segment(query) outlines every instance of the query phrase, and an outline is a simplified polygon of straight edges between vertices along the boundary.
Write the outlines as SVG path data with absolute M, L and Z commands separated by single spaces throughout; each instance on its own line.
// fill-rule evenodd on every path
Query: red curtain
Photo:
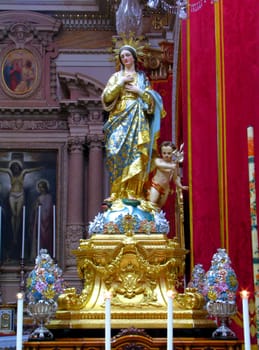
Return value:
M 170 74 L 167 79 L 159 80 L 155 80 L 151 81 L 153 89 L 159 93 L 163 99 L 163 103 L 166 114 L 165 118 L 163 118 L 161 122 L 160 137 L 158 141 L 158 146 L 163 141 L 172 141 L 172 133 L 173 135 L 172 128 L 172 77 Z M 174 195 L 169 195 L 167 202 L 162 210 L 165 212 L 166 218 L 169 222 L 171 230 L 169 235 L 171 238 L 175 234 L 173 229 L 175 225 L 174 220 Z
M 172 141 L 172 77 L 170 74 L 167 79 L 159 80 L 154 80 L 151 82 L 153 89 L 159 93 L 162 97 L 164 106 L 166 113 L 166 117 L 162 119 L 161 123 L 160 140 L 164 141 L 165 140 Z
M 239 281 L 239 289 L 249 289 L 252 294 L 250 305 L 254 296 L 253 268 L 250 218 L 247 141 L 247 129 L 250 125 L 254 127 L 255 145 L 256 191 L 259 197 L 259 111 L 258 105 L 259 97 L 259 40 L 258 19 L 259 3 L 255 0 L 249 0 L 245 2 L 220 0 L 214 4 L 204 1 L 200 10 L 195 12 L 190 11 L 188 19 L 182 22 L 182 78 L 183 90 L 182 99 L 183 121 L 183 131 L 188 157 L 184 165 L 188 168 L 188 177 L 190 188 L 189 204 L 191 255 L 192 265 L 202 263 L 206 271 L 209 267 L 212 257 L 218 248 L 226 248 Z M 239 314 L 234 318 L 237 335 L 242 339 L 242 310 L 238 296 Z M 251 309 L 250 319 L 251 323 L 251 334 L 254 344 L 256 341 L 256 326 Z M 190 9 L 196 1 L 190 1 Z M 257 209 L 259 204 L 257 199 Z

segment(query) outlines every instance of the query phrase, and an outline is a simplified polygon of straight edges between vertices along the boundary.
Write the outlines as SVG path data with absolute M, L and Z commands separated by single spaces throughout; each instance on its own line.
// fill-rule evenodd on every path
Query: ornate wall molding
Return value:
M 97 81 L 91 78 L 79 73 L 74 73 L 58 72 L 58 77 L 62 88 L 63 98 L 72 100 L 79 99 L 79 98 L 89 100 L 89 99 L 93 100 L 100 101 L 100 97 L 104 86 Z
M 72 74 L 61 72 L 58 75 L 60 81 L 63 98 L 60 102 L 61 110 L 67 114 L 68 123 L 71 136 L 103 135 L 103 110 L 101 102 L 101 94 L 103 89 L 103 85 L 93 79 L 78 73 Z
M 53 42 L 54 37 L 59 31 L 62 23 L 55 18 L 37 13 L 22 11 L 6 11 L 0 13 L 0 55 L 1 69 L 0 82 L 1 86 L 0 95 L 0 100 L 1 104 L 7 107 L 14 106 L 18 108 L 30 105 L 36 106 L 57 105 L 56 98 L 56 71 L 54 59 L 58 53 L 57 48 Z
M 67 122 L 63 120 L 55 120 L 51 119 L 47 120 L 24 120 L 24 118 L 22 118 L 18 117 L 17 119 L 9 120 L 0 120 L 0 130 L 15 130 L 19 131 L 28 130 L 53 130 L 58 131 L 58 130 L 62 131 L 67 130 Z

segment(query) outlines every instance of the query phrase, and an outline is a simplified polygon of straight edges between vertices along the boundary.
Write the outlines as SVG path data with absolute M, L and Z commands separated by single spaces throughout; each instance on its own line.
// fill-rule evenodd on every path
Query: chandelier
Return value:
M 208 0 L 199 0 L 191 4 L 188 4 L 188 0 L 181 0 L 171 1 L 170 5 L 169 1 L 163 0 L 148 0 L 147 2 L 147 6 L 153 9 L 157 9 L 159 5 L 165 11 L 169 13 L 177 15 L 180 19 L 186 19 L 187 17 L 187 7 L 189 7 L 191 13 L 192 12 L 196 12 L 200 10 L 207 1 Z M 211 4 L 219 0 L 210 0 Z
M 116 29 L 118 34 L 124 33 L 128 33 L 133 32 L 138 36 L 142 34 L 142 7 L 139 2 L 139 0 L 121 0 L 121 2 L 116 12 Z
M 138 35 L 140 35 L 142 31 L 142 13 L 144 2 L 143 0 L 121 0 L 120 4 L 116 12 L 116 25 L 117 33 L 126 33 L 130 31 L 134 32 Z M 147 0 L 146 4 L 149 8 L 153 9 L 162 8 L 166 12 L 171 14 L 175 14 L 178 18 L 183 20 L 187 19 L 187 12 L 196 12 L 200 10 L 207 1 L 208 1 L 212 4 L 218 0 L 198 0 L 191 3 L 187 0 Z

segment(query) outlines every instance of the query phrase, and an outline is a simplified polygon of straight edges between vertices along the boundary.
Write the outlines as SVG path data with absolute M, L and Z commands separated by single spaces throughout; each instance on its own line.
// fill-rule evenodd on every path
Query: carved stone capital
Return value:
M 96 135 L 88 135 L 86 140 L 88 148 L 91 149 L 103 149 L 104 145 L 104 135 L 94 134 Z
M 85 143 L 85 137 L 76 136 L 74 137 L 69 137 L 68 142 L 68 149 L 70 153 L 82 153 L 84 151 Z

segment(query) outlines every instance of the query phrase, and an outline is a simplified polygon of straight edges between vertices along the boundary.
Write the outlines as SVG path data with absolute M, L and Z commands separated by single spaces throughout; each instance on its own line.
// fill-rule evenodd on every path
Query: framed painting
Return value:
M 38 86 L 40 70 L 39 69 L 39 62 L 34 53 L 27 49 L 14 49 L 7 52 L 3 58 L 2 65 L 2 73 L 1 77 L 4 91 L 11 95 L 18 97 L 26 97 L 32 93 L 36 88 Z
M 22 257 L 27 264 L 34 263 L 36 257 L 39 249 L 43 248 L 47 249 L 51 256 L 53 253 L 53 242 L 56 232 L 56 220 L 54 220 L 56 213 L 57 183 L 57 161 L 58 151 L 54 150 L 33 150 L 29 151 L 25 150 L 0 150 L 0 235 L 1 247 L 0 256 L 2 265 L 16 265 Z

